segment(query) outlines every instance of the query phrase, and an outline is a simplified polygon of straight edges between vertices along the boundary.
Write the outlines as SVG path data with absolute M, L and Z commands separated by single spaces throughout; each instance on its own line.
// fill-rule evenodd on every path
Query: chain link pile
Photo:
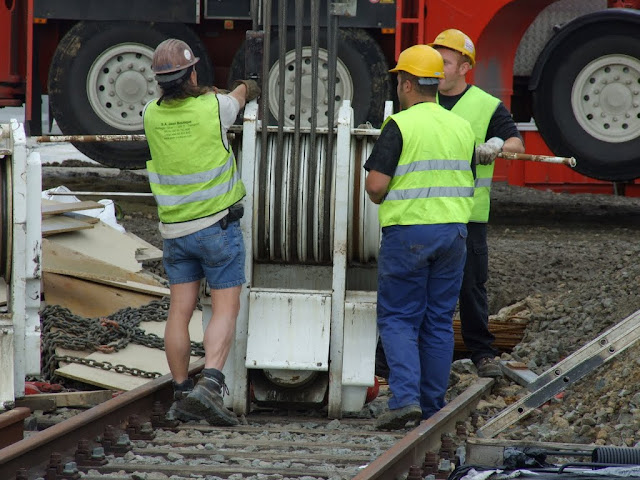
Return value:
M 160 300 L 155 300 L 139 308 L 126 307 L 106 317 L 88 318 L 76 315 L 69 310 L 57 305 L 48 305 L 41 312 L 42 377 L 49 381 L 58 381 L 62 379 L 54 373 L 60 362 L 76 363 L 107 370 L 148 378 L 160 376 L 159 372 L 151 372 L 119 365 L 66 355 L 56 355 L 56 348 L 63 348 L 71 350 L 110 353 L 116 352 L 124 348 L 130 343 L 164 350 L 164 339 L 154 334 L 145 332 L 140 326 L 141 321 L 165 322 L 167 318 L 169 307 L 169 298 L 165 297 Z M 191 342 L 191 355 L 204 357 L 204 348 L 201 342 Z

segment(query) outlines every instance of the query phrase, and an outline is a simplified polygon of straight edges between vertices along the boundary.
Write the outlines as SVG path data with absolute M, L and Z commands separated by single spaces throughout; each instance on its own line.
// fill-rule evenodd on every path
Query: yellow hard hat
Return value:
M 426 45 L 413 45 L 400 53 L 396 67 L 388 71 L 391 72 L 405 71 L 420 78 L 444 78 L 444 64 L 441 54 L 431 47 Z
M 429 43 L 428 45 L 434 47 L 445 47 L 457 51 L 470 58 L 472 67 L 475 65 L 475 48 L 473 43 L 469 37 L 461 31 L 456 29 L 448 29 L 441 32 L 435 39 L 433 43 Z

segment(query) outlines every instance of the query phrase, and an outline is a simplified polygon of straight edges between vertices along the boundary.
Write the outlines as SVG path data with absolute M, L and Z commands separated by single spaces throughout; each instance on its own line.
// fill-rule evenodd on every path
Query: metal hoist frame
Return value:
M 0 409 L 11 408 L 16 397 L 22 397 L 25 393 L 25 376 L 30 375 L 40 375 L 40 320 L 39 316 L 41 285 L 41 165 L 39 152 L 27 153 L 26 138 L 23 126 L 13 119 L 10 124 L 3 126 L 0 140 L 0 160 L 3 164 L 2 170 L 6 177 L 2 179 L 5 183 L 0 207 L 3 211 L 3 236 L 6 241 L 2 246 L 6 252 L 7 268 L 2 272 L 7 284 L 7 312 L 0 314 Z M 7 148 L 1 147 L 4 142 Z
M 223 371 L 232 394 L 224 402 L 238 414 L 247 413 L 249 408 L 248 369 L 296 369 L 328 372 L 328 409 L 330 418 L 340 418 L 345 411 L 357 411 L 362 408 L 368 387 L 374 384 L 377 333 L 375 308 L 376 290 L 347 290 L 347 272 L 350 264 L 358 264 L 365 259 L 376 259 L 380 236 L 376 205 L 365 199 L 363 166 L 381 130 L 372 128 L 356 128 L 353 124 L 353 110 L 349 101 L 345 101 L 339 111 L 335 140 L 335 153 L 328 161 L 332 164 L 328 195 L 331 207 L 331 252 L 321 268 L 330 270 L 326 287 L 316 289 L 270 287 L 263 278 L 258 280 L 257 269 L 263 268 L 257 246 L 263 239 L 257 226 L 264 211 L 265 194 L 259 195 L 263 185 L 258 178 L 267 160 L 262 158 L 263 130 L 267 129 L 268 159 L 275 151 L 276 129 L 264 127 L 258 119 L 258 103 L 250 102 L 245 108 L 243 128 L 237 157 L 242 180 L 247 187 L 247 194 L 243 201 L 245 213 L 240 223 L 245 241 L 245 274 L 248 281 L 241 291 L 240 310 L 236 326 L 236 336 Z M 292 268 L 294 275 L 313 265 L 299 265 L 304 260 L 299 249 L 295 258 L 265 258 L 274 270 Z M 288 338 L 293 342 L 308 341 L 309 349 L 285 354 Z M 207 327 L 210 299 L 203 298 L 203 319 Z M 290 211 L 285 202 L 274 206 L 273 210 Z M 283 175 L 297 175 L 305 169 L 288 170 Z M 303 144 L 307 146 L 309 131 L 303 129 Z M 294 214 L 298 216 L 306 207 L 300 202 Z M 325 129 L 315 132 L 319 136 L 330 135 Z M 317 259 L 311 255 L 306 262 L 313 264 Z M 285 129 L 284 133 L 289 136 L 293 129 Z M 276 217 L 283 225 L 287 219 Z M 314 356 L 309 352 L 317 349 Z
M 232 394 L 224 402 L 240 416 L 249 410 L 249 371 L 291 370 L 325 372 L 324 384 L 305 386 L 305 394 L 319 393 L 321 401 L 328 389 L 328 417 L 340 418 L 345 411 L 358 411 L 364 405 L 367 389 L 374 385 L 376 340 L 375 291 L 347 291 L 347 265 L 350 260 L 364 263 L 377 257 L 380 234 L 377 218 L 377 206 L 365 201 L 363 165 L 379 130 L 362 128 L 356 140 L 351 103 L 344 100 L 335 124 L 331 120 L 329 128 L 318 127 L 316 115 L 310 114 L 310 128 L 301 127 L 300 120 L 301 76 L 297 74 L 293 87 L 295 109 L 293 127 L 284 127 L 284 107 L 277 111 L 277 126 L 269 127 L 269 88 L 264 84 L 269 75 L 272 16 L 272 1 L 260 1 L 261 17 L 253 19 L 253 31 L 248 33 L 248 52 L 263 48 L 262 69 L 257 68 L 256 58 L 247 58 L 245 69 L 248 75 L 261 71 L 263 86 L 260 104 L 251 101 L 245 108 L 243 128 L 237 156 L 243 182 L 248 190 L 243 202 L 246 211 L 240 222 L 246 249 L 245 272 L 248 282 L 242 289 L 235 338 L 223 371 Z M 355 15 L 356 1 L 327 2 L 327 48 L 330 72 L 335 71 L 337 59 L 338 15 Z M 313 106 L 318 98 L 318 70 L 320 10 L 319 0 L 309 2 L 311 29 L 311 97 Z M 279 78 L 284 79 L 287 27 L 286 0 L 278 0 Z M 295 2 L 295 72 L 301 71 L 303 21 L 305 2 Z M 270 282 L 270 274 L 262 272 L 265 268 L 276 277 L 290 276 L 294 279 L 288 289 Z M 311 277 L 319 273 L 322 280 L 306 287 L 295 282 L 296 275 Z M 335 75 L 328 74 L 326 87 L 329 99 L 335 97 Z M 210 298 L 202 298 L 204 328 L 209 319 Z M 327 104 L 327 119 L 336 118 L 333 102 Z M 279 98 L 284 98 L 284 84 L 279 82 Z M 256 32 L 259 23 L 264 31 Z M 348 242 L 356 238 L 357 246 Z

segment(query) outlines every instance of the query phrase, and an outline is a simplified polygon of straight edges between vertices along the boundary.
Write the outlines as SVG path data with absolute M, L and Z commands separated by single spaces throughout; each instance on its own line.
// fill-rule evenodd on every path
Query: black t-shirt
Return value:
M 387 123 L 384 127 L 369 156 L 364 166 L 366 171 L 374 170 L 389 176 L 393 178 L 403 147 L 403 141 L 401 132 L 397 124 L 393 119 L 389 119 Z M 471 168 L 475 179 L 476 176 L 475 159 L 471 158 Z
M 393 177 L 398 164 L 399 159 L 402 152 L 403 142 L 402 136 L 399 128 L 393 119 L 389 119 L 387 123 L 382 130 L 380 135 L 373 148 L 364 166 L 366 171 L 374 170 L 389 176 Z
M 498 137 L 504 140 L 513 137 L 522 138 L 511 115 L 502 102 L 500 102 L 490 120 L 485 139 L 485 141 L 493 137 Z M 441 106 L 448 110 L 451 110 L 472 85 L 468 85 L 464 92 L 457 95 L 449 96 L 439 94 L 438 99 Z

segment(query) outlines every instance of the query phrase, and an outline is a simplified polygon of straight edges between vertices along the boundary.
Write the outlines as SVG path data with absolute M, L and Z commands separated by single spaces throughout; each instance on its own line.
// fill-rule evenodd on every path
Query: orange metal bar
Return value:
M 425 16 L 426 8 L 426 0 L 396 0 L 396 25 L 395 48 L 395 59 L 397 59 L 401 51 L 412 45 L 422 43 L 425 36 L 425 26 L 426 20 Z

